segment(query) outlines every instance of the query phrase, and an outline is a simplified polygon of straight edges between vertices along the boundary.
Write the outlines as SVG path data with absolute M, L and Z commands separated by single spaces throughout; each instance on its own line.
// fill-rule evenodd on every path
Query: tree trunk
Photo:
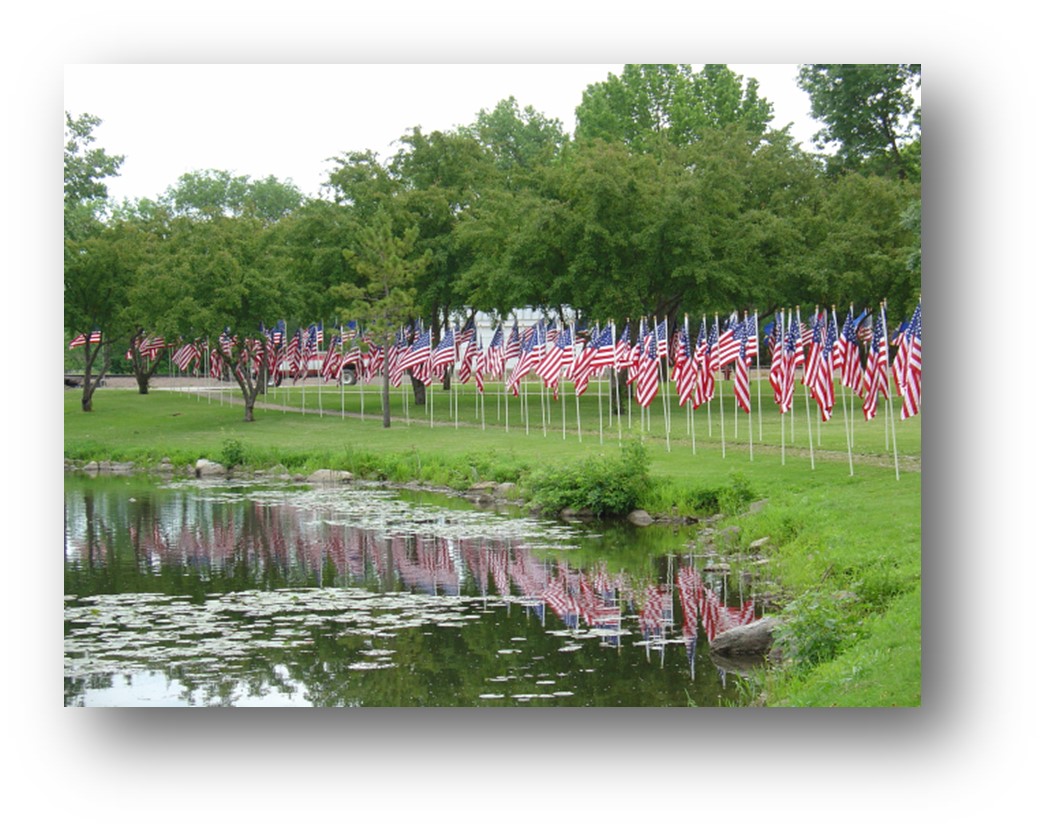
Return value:
M 410 379 L 412 384 L 414 395 L 414 401 L 415 405 L 422 406 L 426 405 L 426 387 L 423 382 L 410 374 Z
M 149 380 L 150 376 L 144 371 L 136 368 L 135 375 L 138 386 L 138 393 L 141 395 L 149 394 Z

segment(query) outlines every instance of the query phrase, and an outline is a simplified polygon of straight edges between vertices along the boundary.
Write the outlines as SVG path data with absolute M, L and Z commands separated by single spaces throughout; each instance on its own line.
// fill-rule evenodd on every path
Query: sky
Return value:
M 575 109 L 588 85 L 621 73 L 624 64 L 67 64 L 64 71 L 63 108 L 74 116 L 87 112 L 103 120 L 95 132 L 98 148 L 126 157 L 119 176 L 106 181 L 112 199 L 156 198 L 186 172 L 205 169 L 225 170 L 254 179 L 269 177 L 291 181 L 307 195 L 316 195 L 334 157 L 349 151 L 372 150 L 385 158 L 398 138 L 417 125 L 425 132 L 449 130 L 473 122 L 480 110 L 490 110 L 501 100 L 513 96 L 522 108 L 530 105 L 549 118 L 558 118 L 568 133 L 575 127 Z M 818 126 L 809 116 L 809 98 L 795 85 L 796 64 L 730 64 L 736 74 L 759 81 L 759 93 L 774 106 L 773 128 L 794 122 L 793 136 L 806 146 Z

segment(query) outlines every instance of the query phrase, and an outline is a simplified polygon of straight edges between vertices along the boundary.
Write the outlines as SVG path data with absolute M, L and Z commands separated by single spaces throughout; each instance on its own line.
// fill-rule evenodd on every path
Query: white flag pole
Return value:
M 804 366 L 803 393 L 806 410 L 807 425 L 810 453 L 810 457 L 812 470 L 815 470 L 814 446 L 809 404 L 810 400 L 805 379 L 805 372 L 806 366 Z M 812 336 L 811 347 L 811 351 L 815 351 L 816 342 Z M 800 311 L 797 306 L 797 318 L 801 324 Z
M 758 321 L 757 310 L 753 310 L 753 317 L 756 334 L 757 346 L 756 360 L 757 380 L 758 429 L 759 441 L 763 441 L 762 401 L 761 364 L 761 342 Z
M 893 402 L 891 393 L 893 385 L 889 349 L 890 343 L 885 314 L 885 307 L 886 303 L 884 299 L 881 305 L 881 316 L 883 317 L 884 337 L 887 343 L 886 363 L 887 369 L 887 396 L 889 421 L 890 425 L 893 444 L 895 466 L 896 480 L 900 481 L 900 475 L 897 446 L 896 445 L 896 432 L 893 416 L 889 414 L 893 411 Z

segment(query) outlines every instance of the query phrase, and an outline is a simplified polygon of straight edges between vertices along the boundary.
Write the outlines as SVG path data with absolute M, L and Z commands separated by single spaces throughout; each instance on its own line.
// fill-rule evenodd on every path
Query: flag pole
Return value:
M 881 315 L 883 318 L 884 339 L 887 341 L 888 349 L 886 356 L 887 378 L 887 393 L 889 424 L 890 424 L 894 455 L 896 480 L 900 481 L 900 476 L 895 426 L 893 416 L 889 414 L 893 411 L 893 402 L 891 393 L 893 384 L 892 375 L 890 365 L 890 357 L 889 346 L 890 342 L 886 322 L 885 311 L 886 299 L 881 304 Z M 898 350 L 902 350 L 900 346 Z
M 691 439 L 692 454 L 696 456 L 696 447 L 694 417 L 694 413 L 695 409 L 692 396 L 687 402 L 686 409 L 687 422 Z M 690 334 L 688 324 L 688 314 L 684 314 L 684 335 L 687 353 L 689 351 L 689 362 L 696 364 L 693 354 L 694 349 L 693 344 L 690 339 Z M 696 391 L 699 386 L 699 377 L 695 373 L 693 385 Z
M 721 374 L 717 381 L 719 396 L 720 426 L 721 432 L 722 457 L 725 459 L 726 455 L 725 423 L 723 396 L 723 380 Z M 716 313 L 716 327 L 717 333 L 720 333 L 718 321 L 718 313 Z M 722 373 L 722 365 L 720 364 L 719 372 Z M 715 347 L 718 348 L 718 339 Z
M 803 396 L 806 409 L 807 426 L 810 452 L 811 468 L 815 470 L 814 447 L 809 403 L 810 401 L 805 380 L 805 371 L 806 367 L 804 365 L 804 378 L 803 383 L 804 387 Z M 815 351 L 815 343 L 813 338 L 810 345 L 811 351 Z M 797 318 L 801 323 L 800 314 L 800 310 L 797 305 Z
M 843 411 L 850 476 L 854 476 L 854 472 L 852 456 L 852 447 L 851 430 L 846 405 L 847 401 L 846 394 L 846 388 L 843 377 L 846 370 L 846 356 L 842 353 L 841 358 L 840 373 L 841 395 L 843 402 Z M 833 318 L 835 315 L 836 309 L 833 304 L 832 308 Z M 852 309 L 848 315 L 852 316 Z
M 671 419 L 669 403 L 669 390 L 670 375 L 668 375 L 668 351 L 666 350 L 664 360 L 663 369 L 665 376 L 662 387 L 664 396 L 662 400 L 664 412 L 666 435 L 666 449 L 670 453 L 670 425 Z M 665 316 L 665 333 L 666 343 L 671 339 L 668 330 L 667 316 Z M 660 379 L 661 365 L 658 357 L 658 382 L 663 383 Z
M 756 360 L 757 380 L 758 428 L 759 442 L 763 441 L 762 399 L 761 368 L 761 345 L 757 311 L 755 308 L 753 311 L 753 317 L 756 334 L 757 346 Z
M 621 403 L 619 393 L 619 376 L 615 360 L 610 364 L 611 380 L 611 387 L 615 393 L 616 399 L 616 406 L 618 437 L 618 446 L 622 445 L 622 428 Z M 611 340 L 614 341 L 614 359 L 616 356 L 617 351 L 616 344 L 617 336 L 614 322 L 611 318 L 608 322 L 610 328 Z
M 602 400 L 601 394 L 602 382 L 602 376 L 599 374 L 597 381 L 598 409 L 598 420 L 600 445 L 604 445 L 603 428 L 603 423 Z

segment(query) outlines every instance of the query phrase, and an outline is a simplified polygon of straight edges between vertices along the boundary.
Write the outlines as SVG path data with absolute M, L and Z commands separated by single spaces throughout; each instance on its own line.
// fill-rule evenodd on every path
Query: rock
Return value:
M 220 463 L 203 458 L 197 460 L 194 470 L 196 477 L 226 476 L 226 467 Z
M 729 573 L 731 569 L 730 565 L 726 563 L 713 563 L 706 565 L 702 571 L 706 573 Z
M 740 539 L 741 529 L 737 526 L 730 525 L 720 530 L 716 533 L 716 537 L 727 546 L 732 546 L 739 542 Z
M 767 498 L 750 503 L 749 512 L 752 513 L 756 513 L 764 509 L 768 502 Z
M 494 489 L 495 495 L 501 498 L 507 498 L 516 488 L 515 483 L 511 482 L 498 483 Z
M 350 481 L 352 477 L 351 472 L 344 470 L 320 469 L 315 471 L 306 478 L 306 481 L 310 483 L 328 483 Z
M 84 470 L 90 472 L 99 470 L 99 463 L 93 460 L 84 465 Z
M 765 656 L 770 650 L 773 644 L 773 630 L 781 621 L 773 617 L 766 617 L 749 624 L 732 628 L 715 636 L 710 643 L 711 653 L 715 655 L 735 657 L 744 656 Z
M 749 545 L 749 551 L 758 551 L 765 545 L 769 542 L 770 538 L 766 536 L 753 541 Z
M 637 509 L 627 514 L 627 520 L 636 526 L 643 527 L 653 524 L 654 518 L 646 511 L 642 509 Z
M 579 520 L 584 519 L 589 520 L 594 518 L 593 512 L 589 509 L 585 508 L 579 509 L 566 507 L 562 509 L 559 515 L 562 519 L 569 520 Z

